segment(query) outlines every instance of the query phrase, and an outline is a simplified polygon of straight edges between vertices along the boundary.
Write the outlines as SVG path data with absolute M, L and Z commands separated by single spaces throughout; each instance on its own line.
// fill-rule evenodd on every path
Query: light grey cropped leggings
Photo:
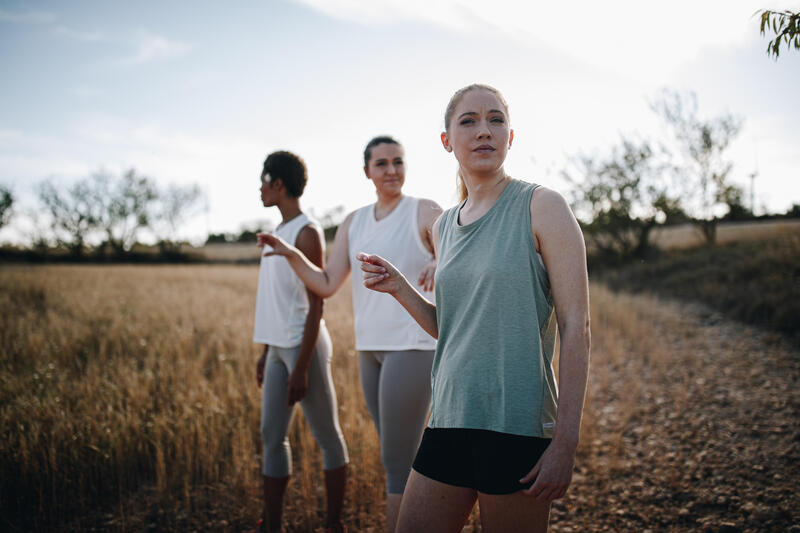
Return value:
M 405 351 L 360 351 L 360 367 L 362 387 L 368 411 L 379 434 L 382 462 L 386 475 L 386 489 L 388 494 L 402 494 L 404 490 L 429 412 L 431 393 L 431 370 L 434 351 L 409 350 Z
M 262 474 L 269 477 L 285 477 L 291 474 L 291 449 L 287 434 L 295 406 L 288 406 L 288 379 L 297 359 L 300 347 L 284 348 L 270 346 L 265 365 L 262 397 L 261 432 L 263 447 Z M 332 352 L 329 334 L 323 325 L 320 330 L 318 339 L 308 372 L 308 390 L 306 396 L 299 402 L 315 439 L 322 449 L 324 470 L 329 470 L 341 467 L 349 461 L 345 443 L 338 419 L 336 394 L 333 385 L 330 367 Z

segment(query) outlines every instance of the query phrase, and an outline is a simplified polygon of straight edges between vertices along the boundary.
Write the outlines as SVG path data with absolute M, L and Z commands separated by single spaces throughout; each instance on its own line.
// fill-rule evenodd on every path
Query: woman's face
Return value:
M 273 182 L 270 179 L 270 175 L 261 175 L 261 186 L 260 188 L 262 204 L 266 207 L 276 206 L 280 198 L 279 191 L 279 183 Z
M 371 150 L 371 156 L 365 170 L 366 175 L 374 184 L 378 193 L 392 195 L 400 193 L 404 183 L 405 175 L 404 152 L 403 147 L 397 144 L 384 143 L 374 146 Z
M 442 141 L 445 149 L 453 152 L 461 167 L 468 172 L 477 173 L 495 172 L 501 168 L 513 140 L 513 130 L 510 129 L 505 106 L 490 90 L 474 89 L 463 95 L 451 118 L 448 131 L 442 134 Z

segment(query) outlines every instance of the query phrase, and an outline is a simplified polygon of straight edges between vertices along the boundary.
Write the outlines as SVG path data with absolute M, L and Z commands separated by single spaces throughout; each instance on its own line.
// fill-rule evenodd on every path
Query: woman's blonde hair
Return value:
M 505 109 L 506 117 L 510 122 L 509 108 L 507 103 L 500 91 L 493 87 L 485 84 L 471 84 L 456 91 L 451 98 L 446 108 L 444 119 L 445 132 L 449 132 L 450 128 L 450 122 L 457 106 L 465 94 L 473 90 L 485 90 L 491 92 L 498 99 Z M 457 177 L 457 189 L 459 197 L 459 201 L 463 201 L 469 196 L 463 178 L 459 169 Z

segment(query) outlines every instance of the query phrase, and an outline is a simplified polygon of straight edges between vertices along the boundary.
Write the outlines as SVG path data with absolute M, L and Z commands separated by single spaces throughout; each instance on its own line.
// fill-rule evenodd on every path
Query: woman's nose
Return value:
M 491 136 L 491 131 L 486 121 L 481 121 L 476 133 L 479 138 L 485 138 Z

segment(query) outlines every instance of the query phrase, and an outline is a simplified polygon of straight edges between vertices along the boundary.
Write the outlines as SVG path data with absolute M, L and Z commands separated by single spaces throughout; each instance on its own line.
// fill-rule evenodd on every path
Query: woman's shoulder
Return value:
M 342 223 L 342 227 L 348 227 L 352 224 L 354 220 L 357 220 L 363 217 L 365 213 L 372 209 L 374 204 L 368 204 L 355 209 L 347 215 Z
M 425 198 L 417 198 L 417 210 L 419 221 L 426 226 L 430 226 L 432 222 L 436 220 L 441 215 L 443 211 L 442 207 L 438 203 L 433 200 Z
M 576 225 L 575 218 L 569 205 L 563 195 L 552 189 L 540 185 L 533 193 L 530 202 L 531 223 L 532 229 L 536 232 L 540 230 L 558 230 Z
M 558 192 L 542 185 L 532 184 L 528 184 L 534 189 L 530 200 L 532 208 L 546 209 L 551 210 L 569 209 L 567 202 L 563 196 Z
M 442 209 L 437 202 L 431 199 L 419 197 L 409 197 L 416 201 L 421 208 L 433 208 L 441 210 Z

